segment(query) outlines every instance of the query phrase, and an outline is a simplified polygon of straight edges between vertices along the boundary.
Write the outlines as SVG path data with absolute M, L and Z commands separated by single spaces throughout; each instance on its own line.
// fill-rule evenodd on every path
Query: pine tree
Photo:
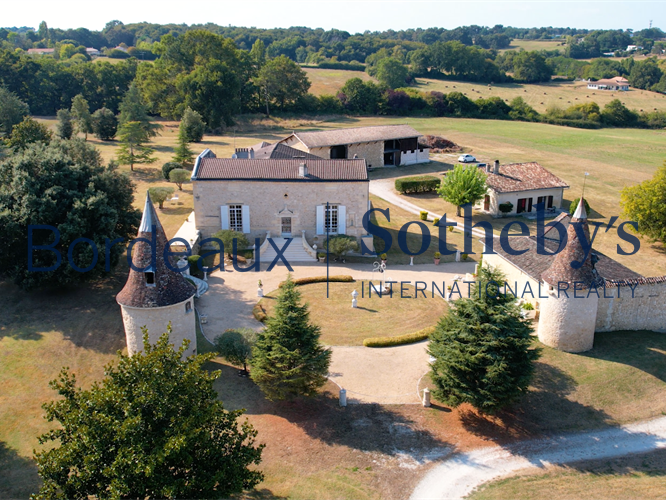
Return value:
M 148 136 L 140 122 L 126 122 L 119 130 L 120 147 L 117 153 L 118 161 L 122 164 L 129 165 L 132 172 L 134 164 L 147 164 L 155 162 L 156 158 L 152 156 L 154 150 L 144 145 L 148 140 Z
M 292 398 L 300 395 L 309 396 L 316 394 L 317 390 L 325 384 L 332 351 L 323 347 L 320 341 L 320 328 L 309 322 L 308 306 L 299 304 L 301 296 L 289 274 L 281 288 L 273 314 L 267 321 L 265 330 L 261 331 L 253 349 L 251 378 L 260 388 L 270 400 Z
M 56 132 L 58 136 L 62 139 L 68 140 L 72 137 L 74 128 L 72 121 L 71 112 L 66 109 L 58 110 L 57 115 L 58 122 L 56 128 Z
M 179 133 L 178 140 L 178 146 L 174 150 L 173 161 L 180 164 L 184 167 L 193 163 L 194 153 L 188 145 L 188 141 L 186 135 L 182 129 L 181 129 Z
M 119 123 L 121 126 L 131 122 L 138 122 L 145 131 L 148 137 L 154 137 L 158 135 L 158 131 L 163 128 L 161 125 L 151 123 L 146 106 L 137 87 L 134 84 L 130 85 L 119 106 Z
M 484 413 L 493 413 L 514 402 L 527 390 L 534 370 L 533 363 L 540 355 L 539 349 L 530 349 L 532 329 L 528 321 L 522 318 L 515 297 L 508 294 L 495 296 L 505 279 L 501 272 L 484 267 L 480 271 L 471 298 L 461 298 L 455 302 L 451 311 L 441 319 L 430 339 L 428 353 L 436 359 L 431 365 L 431 378 L 436 387 L 432 394 L 437 399 L 454 407 L 467 402 Z

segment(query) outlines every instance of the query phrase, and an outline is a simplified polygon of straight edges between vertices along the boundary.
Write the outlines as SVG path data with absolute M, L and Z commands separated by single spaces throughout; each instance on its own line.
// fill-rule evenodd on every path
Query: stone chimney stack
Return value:
M 299 177 L 305 178 L 308 174 L 308 171 L 306 163 L 305 164 L 304 162 L 299 164 Z
M 499 160 L 495 160 L 494 162 L 493 173 L 497 175 L 499 174 L 499 168 L 500 164 Z
M 488 162 L 486 165 L 486 173 L 488 174 L 492 173 L 491 166 Z
M 251 148 L 249 148 L 248 151 L 248 158 L 250 159 L 254 159 L 254 150 Z

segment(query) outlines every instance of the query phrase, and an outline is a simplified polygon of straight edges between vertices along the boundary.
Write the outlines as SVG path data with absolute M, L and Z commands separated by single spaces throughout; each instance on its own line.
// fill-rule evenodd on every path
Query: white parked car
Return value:
M 467 154 L 463 154 L 458 157 L 458 162 L 462 163 L 466 163 L 475 162 L 477 161 L 475 157 L 471 155 Z

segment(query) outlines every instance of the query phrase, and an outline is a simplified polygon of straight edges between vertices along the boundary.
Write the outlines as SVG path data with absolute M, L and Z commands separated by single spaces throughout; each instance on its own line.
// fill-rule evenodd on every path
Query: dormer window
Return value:
M 149 286 L 154 287 L 155 285 L 155 273 L 152 271 L 145 271 L 144 274 L 145 282 L 146 286 Z

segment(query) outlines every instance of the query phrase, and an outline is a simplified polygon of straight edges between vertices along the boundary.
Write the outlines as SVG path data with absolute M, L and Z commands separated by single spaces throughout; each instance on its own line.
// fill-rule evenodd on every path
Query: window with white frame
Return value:
M 338 232 L 338 205 L 329 205 L 325 210 L 325 226 L 324 228 L 326 232 L 334 233 Z
M 242 212 L 242 205 L 229 205 L 229 229 L 234 231 L 241 232 L 243 231 Z

